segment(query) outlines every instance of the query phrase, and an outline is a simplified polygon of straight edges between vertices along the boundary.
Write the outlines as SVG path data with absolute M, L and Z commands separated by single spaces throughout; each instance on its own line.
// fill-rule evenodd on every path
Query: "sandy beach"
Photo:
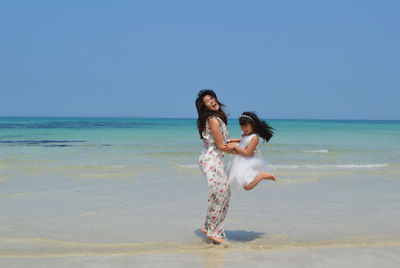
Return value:
M 0 257 L 0 266 L 12 268 L 23 267 L 94 267 L 98 268 L 115 267 L 230 267 L 324 267 L 328 268 L 332 267 L 369 267 L 390 268 L 398 267 L 400 263 L 400 246 L 368 246 L 370 247 L 299 248 L 272 250 L 236 250 L 214 247 L 197 251 L 182 253 L 173 253 L 175 252 L 150 254 L 124 255 L 79 256 L 37 257 Z

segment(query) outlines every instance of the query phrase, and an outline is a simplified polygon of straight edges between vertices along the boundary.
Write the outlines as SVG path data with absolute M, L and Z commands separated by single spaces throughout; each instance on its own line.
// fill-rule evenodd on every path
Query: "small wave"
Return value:
M 301 152 L 308 153 L 326 153 L 330 152 L 326 149 L 321 149 L 319 150 L 304 150 Z
M 319 177 L 315 176 L 311 176 L 307 178 L 295 179 L 291 179 L 279 178 L 277 179 L 277 183 L 283 185 L 300 184 L 307 184 L 314 183 L 319 181 Z
M 338 164 L 316 165 L 301 165 L 297 164 L 289 165 L 274 165 L 275 168 L 282 169 L 297 169 L 301 168 L 312 169 L 316 169 L 337 168 L 349 168 L 349 169 L 353 168 L 357 169 L 358 168 L 381 168 L 389 166 L 389 164 L 385 163 L 375 163 L 373 164 Z M 194 164 L 176 164 L 175 166 L 182 169 L 199 169 L 198 165 Z
M 386 167 L 389 165 L 387 164 L 349 164 L 345 165 L 336 165 L 337 167 L 344 168 L 379 168 Z
M 300 168 L 300 165 L 274 165 L 276 168 L 281 169 L 295 169 Z
M 356 168 L 354 169 L 361 168 L 381 168 L 386 167 L 389 165 L 385 163 L 377 163 L 375 164 L 341 164 L 321 165 L 295 165 L 297 164 L 291 165 L 275 165 L 276 168 L 281 169 L 296 169 L 300 168 L 315 169 L 334 168 Z
M 199 167 L 198 165 L 194 164 L 177 164 L 175 165 L 179 168 L 186 169 L 198 169 Z
M 119 169 L 125 168 L 125 166 L 123 165 L 111 165 L 109 166 L 105 166 L 106 168 Z

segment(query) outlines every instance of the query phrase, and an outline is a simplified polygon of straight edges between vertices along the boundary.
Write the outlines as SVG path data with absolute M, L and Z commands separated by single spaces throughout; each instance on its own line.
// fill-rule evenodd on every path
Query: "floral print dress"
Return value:
M 218 117 L 208 117 L 205 128 L 202 134 L 203 137 L 204 147 L 199 157 L 199 167 L 206 178 L 208 183 L 208 209 L 206 219 L 203 227 L 209 237 L 221 237 L 226 238 L 223 224 L 229 205 L 230 197 L 231 193 L 229 181 L 224 169 L 223 160 L 224 156 L 223 152 L 219 151 L 216 146 L 212 132 L 208 125 L 208 121 L 212 118 L 216 118 L 220 124 L 220 128 L 225 144 L 229 138 L 227 129 L 225 123 Z

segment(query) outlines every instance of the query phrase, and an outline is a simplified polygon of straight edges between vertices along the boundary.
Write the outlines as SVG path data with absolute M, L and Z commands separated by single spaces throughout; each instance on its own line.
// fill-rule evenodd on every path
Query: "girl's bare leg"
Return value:
M 261 180 L 265 179 L 269 180 L 276 181 L 276 179 L 273 174 L 272 174 L 262 171 L 256 176 L 254 180 L 247 185 L 243 187 L 246 190 L 250 190 L 254 188 Z

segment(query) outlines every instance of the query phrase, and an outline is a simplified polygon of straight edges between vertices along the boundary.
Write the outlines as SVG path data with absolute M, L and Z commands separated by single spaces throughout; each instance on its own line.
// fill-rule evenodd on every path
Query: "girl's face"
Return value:
M 240 125 L 244 135 L 248 135 L 254 133 L 254 131 L 253 126 L 249 123 L 244 124 L 246 125 Z
M 219 105 L 217 101 L 214 97 L 210 95 L 207 95 L 203 97 L 203 102 L 208 110 L 217 112 L 219 109 Z

